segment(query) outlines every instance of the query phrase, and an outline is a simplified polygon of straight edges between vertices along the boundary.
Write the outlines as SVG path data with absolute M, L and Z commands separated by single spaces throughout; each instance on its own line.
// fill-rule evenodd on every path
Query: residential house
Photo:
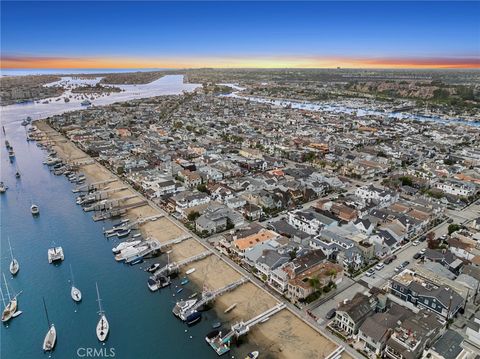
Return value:
M 341 302 L 336 311 L 336 315 L 334 321 L 334 328 L 338 329 L 343 332 L 348 336 L 357 334 L 358 330 L 363 323 L 374 311 L 377 300 L 362 293 L 356 293 L 352 299 Z

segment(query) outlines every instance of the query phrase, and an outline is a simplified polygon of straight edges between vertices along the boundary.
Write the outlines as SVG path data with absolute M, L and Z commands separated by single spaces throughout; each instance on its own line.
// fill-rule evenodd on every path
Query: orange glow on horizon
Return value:
M 248 57 L 244 56 L 206 57 L 194 58 L 196 57 L 172 58 L 168 57 L 158 58 L 100 57 L 51 57 L 29 56 L 19 56 L 3 55 L 0 64 L 1 69 L 86 69 L 119 68 L 165 68 L 174 69 L 211 67 L 212 68 L 334 68 L 338 67 L 347 68 L 405 68 L 409 69 L 448 68 L 466 69 L 471 68 L 480 68 L 480 58 L 391 58 L 359 58 L 337 57 L 301 56 L 268 56 Z

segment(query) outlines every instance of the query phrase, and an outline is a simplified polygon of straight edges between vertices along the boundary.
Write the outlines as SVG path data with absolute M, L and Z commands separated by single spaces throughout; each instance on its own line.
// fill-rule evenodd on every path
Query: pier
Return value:
M 166 242 L 160 243 L 160 249 L 163 250 L 163 249 L 175 244 L 178 244 L 190 238 L 192 238 L 189 234 L 182 236 Z
M 163 217 L 165 216 L 163 214 L 159 214 L 159 215 L 150 216 L 146 217 L 141 217 L 134 221 L 130 223 L 127 223 L 124 225 L 120 227 L 125 230 L 130 229 L 134 227 L 142 224 L 149 221 L 154 221 Z
M 177 314 L 181 319 L 185 321 L 189 315 L 196 311 L 204 305 L 212 301 L 216 298 L 228 292 L 233 290 L 239 286 L 245 283 L 249 280 L 247 277 L 242 277 L 242 278 L 223 287 L 212 291 L 206 291 L 202 292 L 202 298 L 198 301 L 186 311 L 181 311 Z
M 149 203 L 145 200 L 143 200 L 141 201 L 126 205 L 117 207 L 118 208 L 109 209 L 105 211 L 101 211 L 97 213 L 92 217 L 94 221 L 98 221 L 103 220 L 119 217 L 125 214 L 126 214 L 127 210 L 143 206 Z
M 86 184 L 78 187 L 72 190 L 73 193 L 83 192 L 87 192 L 93 190 L 98 190 L 110 183 L 117 181 L 118 180 L 114 178 L 106 180 L 95 182 L 90 184 Z
M 339 359 L 341 358 L 341 354 L 345 351 L 345 348 L 341 346 L 338 346 L 333 352 L 328 355 L 325 359 Z
M 110 194 L 113 193 L 122 191 L 128 188 L 129 187 L 124 186 L 122 187 L 105 190 L 100 190 L 89 194 L 84 197 L 80 201 L 76 202 L 81 205 L 88 204 L 93 202 L 102 200 L 107 199 Z
M 205 258 L 213 254 L 213 253 L 209 251 L 206 251 L 185 259 L 179 262 L 173 262 L 168 264 L 162 268 L 154 272 L 154 276 L 156 277 L 163 276 L 161 275 L 166 276 L 180 272 L 179 271 L 180 267 L 187 265 L 194 262 Z
M 233 338 L 237 338 L 248 333 L 252 327 L 269 319 L 270 317 L 284 309 L 287 306 L 283 303 L 280 303 L 275 306 L 271 308 L 251 319 L 246 322 L 242 321 L 233 325 L 232 326 L 230 331 L 223 336 L 220 331 L 217 336 L 212 338 L 207 338 L 208 343 L 215 351 L 218 355 L 222 355 L 226 353 L 230 350 L 230 345 Z M 337 357 L 333 357 L 330 359 L 334 359 Z
M 108 210 L 119 207 L 121 203 L 122 203 L 130 199 L 132 199 L 136 197 L 136 195 L 128 195 L 130 196 L 126 196 L 116 199 L 106 200 L 102 200 L 87 207 L 82 208 L 86 212 L 91 211 L 95 211 Z

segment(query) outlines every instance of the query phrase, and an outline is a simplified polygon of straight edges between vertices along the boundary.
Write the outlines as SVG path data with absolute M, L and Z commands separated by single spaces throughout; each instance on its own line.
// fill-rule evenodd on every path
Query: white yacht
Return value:
M 18 273 L 19 269 L 19 264 L 17 260 L 17 259 L 14 258 L 13 253 L 13 252 L 9 238 L 8 237 L 8 241 L 11 255 L 11 260 L 9 268 L 10 272 L 12 275 L 16 275 Z
M 64 259 L 64 254 L 63 249 L 60 245 L 59 247 L 55 247 L 51 248 L 48 249 L 48 260 L 50 264 L 54 262 L 55 261 L 63 261 Z
M 189 300 L 182 300 L 177 302 L 172 311 L 175 316 L 179 317 L 184 313 L 185 313 L 197 303 L 197 299 L 191 299 Z
M 100 297 L 97 282 L 96 285 L 97 295 L 99 306 L 99 314 L 100 318 L 97 324 L 96 329 L 96 334 L 99 341 L 103 342 L 106 340 L 109 333 L 109 324 L 104 311 L 103 310 L 101 305 L 101 301 Z
M 139 240 L 136 240 L 132 241 L 126 241 L 119 244 L 116 247 L 112 248 L 112 252 L 115 254 L 117 254 L 125 249 L 129 247 L 132 247 L 141 243 L 141 241 Z
M 48 326 L 48 330 L 45 336 L 43 344 L 43 349 L 45 352 L 48 351 L 52 351 L 54 348 L 56 343 L 56 339 L 57 335 L 55 327 L 53 323 L 50 323 L 49 317 L 48 316 L 48 312 L 46 306 L 45 301 L 43 298 L 43 302 L 47 320 Z
M 149 247 L 147 246 L 139 246 L 137 247 L 128 247 L 115 256 L 115 260 L 118 261 L 122 261 L 135 256 L 142 252 L 143 251 Z
M 32 216 L 33 215 L 38 215 L 40 211 L 39 212 L 39 207 L 37 206 L 38 205 L 32 204 L 30 209 L 31 209 Z

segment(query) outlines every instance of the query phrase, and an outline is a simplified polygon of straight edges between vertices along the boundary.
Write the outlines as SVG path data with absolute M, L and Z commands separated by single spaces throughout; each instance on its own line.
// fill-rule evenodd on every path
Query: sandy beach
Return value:
M 323 336 L 298 318 L 288 310 L 284 309 L 265 322 L 254 327 L 244 340 L 259 347 L 265 358 L 287 358 L 298 359 L 324 358 L 336 348 L 336 344 Z M 252 283 L 248 282 L 216 299 L 214 307 L 221 317 L 232 324 L 237 321 L 250 319 L 278 303 L 269 293 Z M 197 270 L 188 277 L 199 287 L 206 286 L 210 289 L 217 289 L 241 278 L 242 274 L 231 267 L 215 254 L 182 268 L 183 272 L 193 267 Z M 91 159 L 90 157 L 43 121 L 36 122 L 36 126 L 46 134 L 50 141 L 54 142 L 58 156 L 68 161 L 77 162 Z M 145 236 L 154 238 L 160 242 L 164 242 L 190 234 L 166 216 L 155 221 L 150 221 L 141 225 L 140 229 Z M 205 247 L 193 238 L 172 246 L 171 260 L 178 261 L 206 251 Z M 90 182 L 100 181 L 117 177 L 101 165 L 95 162 L 87 165 L 82 165 L 80 171 L 84 173 Z M 155 215 L 164 214 L 154 207 L 148 204 L 128 211 L 127 216 L 133 219 Z M 120 198 L 126 196 L 137 196 L 124 203 L 138 202 L 141 198 L 129 189 L 113 193 L 112 198 Z M 119 188 L 126 185 L 118 180 L 109 184 L 109 188 Z M 227 314 L 223 313 L 232 303 L 237 303 L 236 308 Z M 342 358 L 350 358 L 347 354 Z

